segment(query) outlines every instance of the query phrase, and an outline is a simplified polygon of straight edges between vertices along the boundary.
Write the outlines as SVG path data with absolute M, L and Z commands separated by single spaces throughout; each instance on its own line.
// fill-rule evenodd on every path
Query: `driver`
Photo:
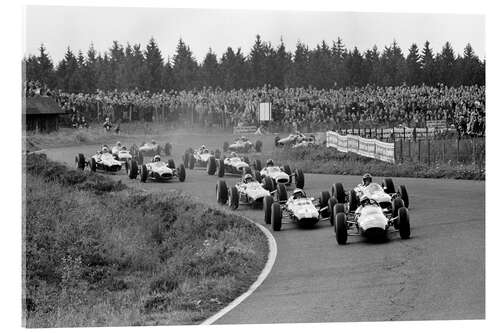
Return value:
M 234 152 L 233 151 L 230 155 L 230 157 L 237 157 L 236 153 Z
M 268 159 L 266 162 L 266 166 L 268 167 L 270 166 L 274 166 L 274 163 L 272 159 Z
M 155 155 L 153 158 L 152 162 L 160 162 L 161 160 L 161 159 L 160 155 Z
M 200 152 L 205 152 L 203 151 L 207 148 L 206 147 L 205 145 L 201 145 L 201 147 L 199 149 Z
M 365 187 L 371 184 L 372 182 L 372 177 L 371 175 L 367 173 L 368 174 L 364 174 L 362 178 L 362 184 L 359 184 L 364 187 Z
M 245 174 L 245 176 L 243 177 L 243 181 L 246 185 L 247 184 L 253 181 L 253 176 L 250 174 Z
M 301 189 L 295 189 L 293 192 L 293 199 L 304 198 L 306 198 L 306 196 L 305 192 Z
M 109 153 L 109 148 L 105 145 L 104 145 L 101 150 L 101 154 Z
M 121 142 L 119 141 L 117 141 L 116 145 L 119 149 L 121 146 Z
M 156 141 L 155 140 L 151 140 L 151 144 L 156 145 Z

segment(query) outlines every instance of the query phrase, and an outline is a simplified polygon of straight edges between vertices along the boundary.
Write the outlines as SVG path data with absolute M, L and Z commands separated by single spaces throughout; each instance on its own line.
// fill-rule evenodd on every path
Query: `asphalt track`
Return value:
M 220 319 L 214 324 L 288 323 L 355 321 L 483 319 L 485 315 L 485 182 L 476 181 L 434 179 L 393 178 L 396 184 L 406 184 L 410 197 L 410 218 L 412 233 L 410 240 L 401 240 L 397 233 L 391 234 L 388 242 L 375 244 L 366 242 L 358 236 L 349 237 L 347 246 L 340 246 L 336 243 L 333 229 L 327 220 L 311 229 L 299 229 L 295 224 L 285 224 L 281 232 L 273 232 L 278 248 L 278 255 L 272 271 L 259 288 L 239 305 Z M 113 176 L 128 185 L 152 191 L 165 191 L 171 189 L 180 189 L 196 196 L 206 203 L 215 203 L 215 190 L 216 176 L 208 176 L 205 170 L 188 170 L 186 183 L 141 183 L 137 180 L 129 180 L 123 172 Z M 329 190 L 333 182 L 342 182 L 347 190 L 361 181 L 358 176 L 305 174 L 305 190 L 310 195 L 318 196 L 322 190 Z M 50 149 L 45 152 L 52 159 L 73 165 L 76 153 L 81 152 L 89 156 L 97 150 L 96 145 Z M 263 224 L 263 211 L 240 206 L 238 213 Z M 228 184 L 236 183 L 240 178 L 225 176 Z

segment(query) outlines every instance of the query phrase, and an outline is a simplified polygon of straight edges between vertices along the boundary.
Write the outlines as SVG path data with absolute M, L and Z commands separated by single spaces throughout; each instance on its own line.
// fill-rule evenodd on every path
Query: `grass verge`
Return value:
M 43 154 L 31 154 L 26 157 L 25 178 L 24 286 L 23 307 L 24 322 L 27 327 L 123 326 L 138 325 L 194 324 L 215 313 L 247 289 L 259 275 L 266 262 L 268 250 L 266 238 L 257 227 L 234 215 L 229 215 L 211 207 L 197 203 L 192 198 L 177 191 L 158 194 L 149 194 L 130 189 L 106 177 L 69 169 L 49 160 Z
M 408 162 L 393 164 L 371 159 L 357 155 L 353 153 L 345 153 L 339 152 L 335 149 L 321 146 L 322 147 L 292 148 L 276 149 L 271 152 L 259 154 L 254 154 L 251 158 L 258 158 L 264 161 L 268 159 L 273 159 L 274 163 L 278 165 L 283 165 L 288 164 L 293 167 L 300 168 L 305 172 L 311 173 L 328 174 L 338 174 L 361 175 L 368 172 L 374 176 L 432 178 L 447 178 L 477 180 L 485 180 L 485 171 L 472 164 L 442 163 L 436 163 L 429 165 L 422 163 Z

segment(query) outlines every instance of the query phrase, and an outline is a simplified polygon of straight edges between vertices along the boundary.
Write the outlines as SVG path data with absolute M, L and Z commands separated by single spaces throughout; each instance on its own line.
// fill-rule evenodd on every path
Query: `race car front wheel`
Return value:
M 341 212 L 335 215 L 335 234 L 337 242 L 340 245 L 345 245 L 347 241 L 347 234 L 346 217 L 345 213 Z
M 274 231 L 279 231 L 281 230 L 282 222 L 282 218 L 281 207 L 279 203 L 275 202 L 274 202 L 271 207 L 271 221 L 272 227 Z

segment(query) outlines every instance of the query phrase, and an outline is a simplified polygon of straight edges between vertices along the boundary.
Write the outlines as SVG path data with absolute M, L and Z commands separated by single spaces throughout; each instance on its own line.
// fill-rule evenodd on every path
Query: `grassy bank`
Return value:
M 322 147 L 311 147 L 309 148 L 298 148 L 294 149 L 288 148 L 280 149 L 276 149 L 271 152 L 266 152 L 262 154 L 255 154 L 252 158 L 258 158 L 264 161 L 270 158 L 274 160 L 275 164 L 283 165 L 288 164 L 293 167 L 302 168 L 304 172 L 326 174 L 338 174 L 361 175 L 365 173 L 370 173 L 375 176 L 402 177 L 433 178 L 447 178 L 462 179 L 485 180 L 485 171 L 472 164 L 443 163 L 439 164 L 413 163 L 408 162 L 393 164 L 367 158 L 351 153 L 342 153 L 332 148 Z
M 159 194 L 149 194 L 126 188 L 123 184 L 99 175 L 92 175 L 67 168 L 47 160 L 45 155 L 27 155 L 25 174 L 26 187 L 24 248 L 25 282 L 23 302 L 25 325 L 30 327 L 107 326 L 180 324 L 192 324 L 208 317 L 246 290 L 259 274 L 267 258 L 267 244 L 264 235 L 253 225 L 239 218 L 195 202 L 192 198 L 175 191 Z

